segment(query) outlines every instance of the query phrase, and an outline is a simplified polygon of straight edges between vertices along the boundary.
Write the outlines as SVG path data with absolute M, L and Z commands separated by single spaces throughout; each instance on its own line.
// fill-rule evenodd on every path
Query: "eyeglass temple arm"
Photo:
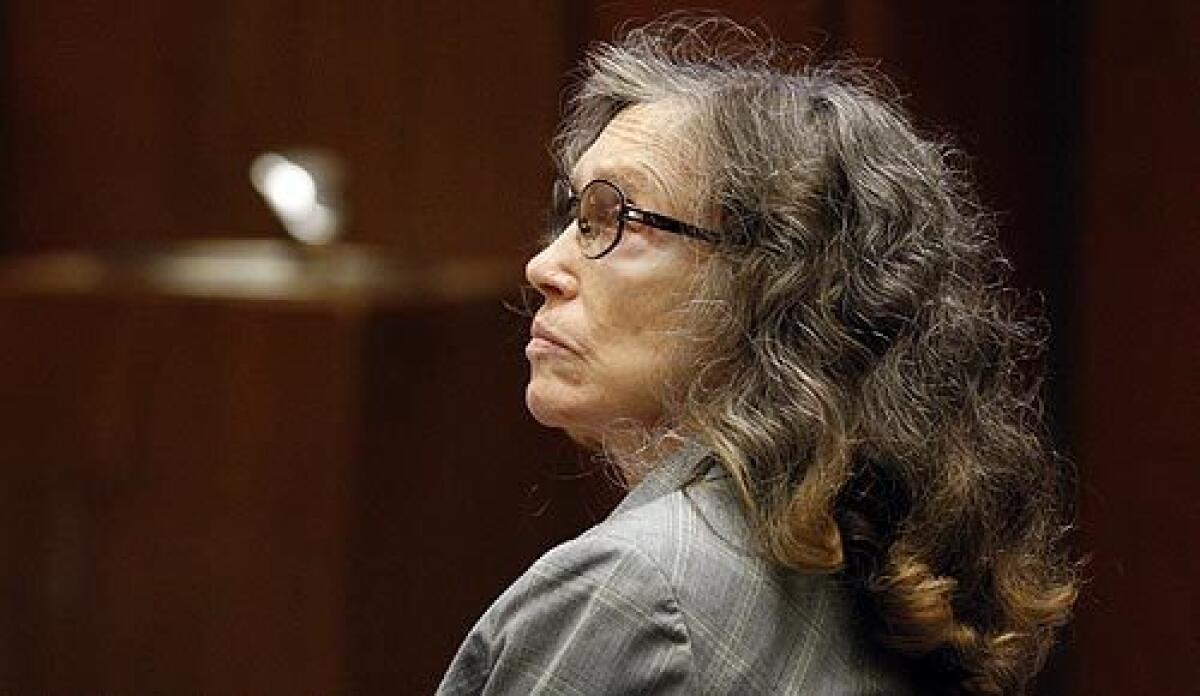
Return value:
M 631 220 L 638 222 L 669 232 L 712 243 L 719 243 L 724 239 L 723 235 L 716 232 L 688 224 L 669 217 L 630 206 L 626 206 L 627 216 Z M 746 240 L 739 238 L 731 239 L 735 244 L 745 244 Z

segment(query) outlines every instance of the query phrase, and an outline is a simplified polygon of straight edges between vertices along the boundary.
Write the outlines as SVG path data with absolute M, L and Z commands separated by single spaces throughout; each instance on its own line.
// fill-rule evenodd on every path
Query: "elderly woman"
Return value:
M 556 223 L 546 247 L 527 264 L 528 279 L 545 299 L 532 324 L 527 406 L 537 420 L 607 454 L 633 488 L 606 521 L 543 556 L 495 602 L 469 634 L 440 685 L 439 694 L 1015 694 L 1024 691 L 1068 615 L 1077 591 L 1072 566 L 1061 549 L 1060 475 L 1042 443 L 1033 362 L 1041 340 L 1035 324 L 1017 319 L 993 233 L 940 145 L 920 139 L 904 116 L 860 81 L 830 70 L 793 66 L 771 46 L 725 20 L 653 23 L 591 53 L 556 144 L 563 174 L 555 189 Z

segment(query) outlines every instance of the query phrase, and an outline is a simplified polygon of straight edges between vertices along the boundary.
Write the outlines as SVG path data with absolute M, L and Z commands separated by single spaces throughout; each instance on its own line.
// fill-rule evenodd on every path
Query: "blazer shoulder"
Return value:
M 690 681 L 694 672 L 690 638 L 673 588 L 654 561 L 638 546 L 618 537 L 586 533 L 545 553 L 491 606 L 465 640 L 438 689 L 440 695 L 480 694 L 497 695 L 568 693 L 577 694 L 640 693 L 671 694 L 695 693 Z
M 674 591 L 672 579 L 665 570 L 661 561 L 664 549 L 660 540 L 655 540 L 649 525 L 638 524 L 639 520 L 609 520 L 595 526 L 582 534 L 555 547 L 541 556 L 525 574 L 537 577 L 554 578 L 565 576 L 587 580 L 589 584 L 609 587 L 629 585 L 635 588 L 638 595 L 660 595 L 673 597 Z

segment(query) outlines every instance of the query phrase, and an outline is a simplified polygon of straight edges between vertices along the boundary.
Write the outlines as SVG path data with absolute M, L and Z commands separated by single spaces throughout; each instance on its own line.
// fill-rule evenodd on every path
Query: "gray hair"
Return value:
M 1074 566 L 1062 549 L 1061 463 L 1045 451 L 1038 394 L 1042 323 L 1020 318 L 1018 297 L 1005 286 L 1007 262 L 949 147 L 920 137 L 899 108 L 881 96 L 866 75 L 844 67 L 807 65 L 728 19 L 670 19 L 632 30 L 621 41 L 592 48 L 556 142 L 559 165 L 567 172 L 610 120 L 630 105 L 672 101 L 683 105 L 702 189 L 693 220 L 713 219 L 726 238 L 704 267 L 688 309 L 687 378 L 664 393 L 671 427 L 710 446 L 733 477 L 767 555 L 802 572 L 841 572 L 875 610 L 880 641 L 957 691 L 984 694 L 1019 693 L 1040 667 L 1059 627 L 1066 622 L 1078 590 Z

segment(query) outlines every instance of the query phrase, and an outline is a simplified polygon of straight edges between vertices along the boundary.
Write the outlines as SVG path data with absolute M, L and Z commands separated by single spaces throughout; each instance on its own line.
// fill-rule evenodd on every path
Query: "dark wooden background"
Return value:
M 590 40 L 609 37 L 625 20 L 654 17 L 678 3 L 608 1 L 335 3 L 313 0 L 224 0 L 159 3 L 5 1 L 0 19 L 0 263 L 27 265 L 0 275 L 0 505 L 0 693 L 428 692 L 455 641 L 487 601 L 539 551 L 601 515 L 606 494 L 598 477 L 570 478 L 575 455 L 521 414 L 521 320 L 502 311 L 537 234 L 550 170 L 546 148 L 572 64 Z M 1054 694 L 1200 694 L 1200 617 L 1197 613 L 1200 451 L 1198 442 L 1200 297 L 1194 266 L 1199 255 L 1200 6 L 1190 2 L 926 2 L 726 0 L 705 4 L 833 57 L 851 52 L 887 72 L 926 131 L 949 134 L 971 157 L 984 199 L 998 214 L 1021 286 L 1043 298 L 1054 327 L 1047 406 L 1062 450 L 1079 468 L 1079 547 L 1091 557 L 1078 615 L 1039 689 Z M 351 221 L 343 251 L 395 258 L 406 278 L 474 259 L 512 269 L 475 280 L 473 293 L 396 292 L 369 283 L 349 294 L 283 286 L 272 296 L 189 296 L 140 283 L 148 253 L 179 254 L 179 242 L 283 236 L 247 181 L 248 163 L 263 149 L 325 148 L 343 159 Z M 98 273 L 105 281 L 55 283 L 28 269 L 28 258 L 83 249 L 67 274 Z

